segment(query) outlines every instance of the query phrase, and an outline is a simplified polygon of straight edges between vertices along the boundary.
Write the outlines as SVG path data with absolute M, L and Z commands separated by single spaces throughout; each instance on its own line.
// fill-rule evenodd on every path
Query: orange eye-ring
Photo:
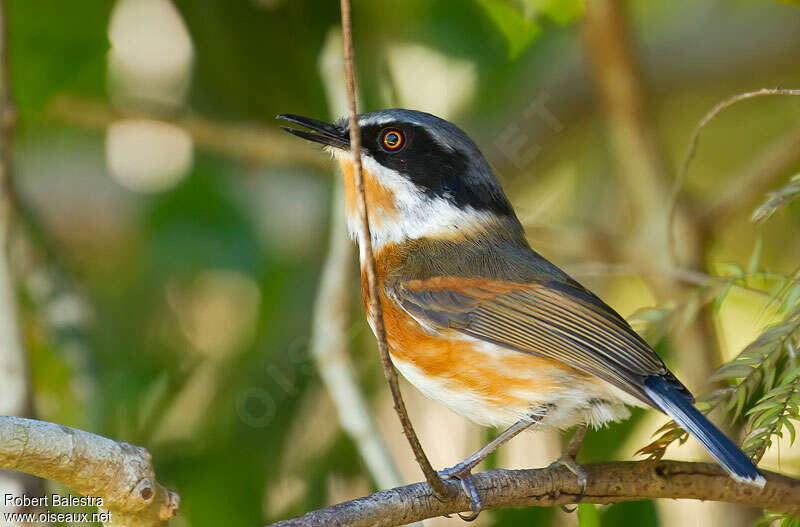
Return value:
M 384 148 L 389 151 L 397 151 L 404 145 L 405 141 L 404 134 L 400 130 L 394 129 L 387 129 L 382 134 L 381 143 Z

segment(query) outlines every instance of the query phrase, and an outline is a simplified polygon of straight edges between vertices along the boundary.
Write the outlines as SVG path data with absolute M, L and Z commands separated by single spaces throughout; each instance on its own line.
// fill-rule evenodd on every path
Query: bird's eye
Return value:
M 383 132 L 381 138 L 381 144 L 384 149 L 392 152 L 400 150 L 405 145 L 405 136 L 400 130 L 394 129 L 388 129 Z

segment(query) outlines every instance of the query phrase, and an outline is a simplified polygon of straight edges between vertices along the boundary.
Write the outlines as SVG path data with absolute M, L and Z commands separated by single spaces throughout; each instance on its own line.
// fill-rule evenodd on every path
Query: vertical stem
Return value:
M 352 24 L 350 0 L 340 0 L 343 35 L 343 48 L 346 86 L 349 110 L 349 128 L 354 181 L 359 215 L 362 223 L 359 235 L 359 245 L 367 279 L 369 312 L 368 317 L 371 322 L 376 336 L 383 369 L 394 401 L 394 407 L 417 461 L 434 493 L 442 500 L 450 496 L 450 491 L 431 465 L 417 437 L 407 413 L 400 390 L 396 372 L 390 358 L 383 317 L 368 217 L 360 153 L 361 139 L 356 106 L 355 83 L 353 62 Z

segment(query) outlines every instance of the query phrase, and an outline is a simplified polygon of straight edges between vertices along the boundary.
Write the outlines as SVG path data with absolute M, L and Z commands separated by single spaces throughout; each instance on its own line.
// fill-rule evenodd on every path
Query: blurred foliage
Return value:
M 168 123 L 177 114 L 195 114 L 224 123 L 272 125 L 275 114 L 289 112 L 324 118 L 331 113 L 317 62 L 330 31 L 339 25 L 338 3 L 308 0 L 173 1 L 190 37 L 193 51 L 188 98 L 183 106 L 161 113 L 151 105 L 116 107 L 109 78 L 109 21 L 120 1 L 80 0 L 68 2 L 7 1 L 11 76 L 20 117 L 16 130 L 15 180 L 32 228 L 20 266 L 26 338 L 31 353 L 35 404 L 40 417 L 146 446 L 153 452 L 159 479 L 182 495 L 180 525 L 250 527 L 374 490 L 352 441 L 342 433 L 307 352 L 311 313 L 324 250 L 331 185 L 330 173 L 295 166 L 257 165 L 195 149 L 187 173 L 170 188 L 154 193 L 137 193 L 122 185 L 108 169 L 105 125 L 93 130 L 52 118 L 49 105 L 62 94 L 107 104 L 111 114 L 141 116 Z M 422 79 L 394 66 L 390 57 L 408 43 L 475 68 L 468 102 L 448 117 L 466 130 L 484 150 L 520 212 L 535 212 L 527 223 L 532 245 L 560 265 L 613 261 L 609 238 L 623 239 L 629 227 L 602 114 L 598 112 L 580 50 L 579 20 L 584 4 L 577 0 L 412 0 L 386 3 L 357 0 L 354 4 L 356 57 L 364 109 L 409 103 L 398 98 L 398 85 L 448 95 L 453 86 L 432 75 Z M 793 6 L 770 2 L 698 3 L 688 1 L 631 3 L 636 39 L 656 93 L 651 103 L 669 159 L 679 160 L 696 121 L 708 108 L 730 93 L 763 86 L 797 85 L 800 15 Z M 796 237 L 799 214 L 795 179 L 771 195 L 756 215 L 770 220 L 765 229 L 754 229 L 744 209 L 715 232 L 703 256 L 717 272 L 679 298 L 658 299 L 627 289 L 629 275 L 576 276 L 633 319 L 669 362 L 681 330 L 711 303 L 720 321 L 729 307 L 758 305 L 765 295 L 778 296 L 783 325 L 798 302 Z M 723 117 L 707 131 L 684 194 L 697 208 L 713 200 L 756 155 L 797 128 L 800 104 L 782 99 L 754 102 Z M 742 402 L 745 430 L 768 430 L 750 437 L 756 453 L 795 429 L 784 409 L 797 413 L 789 348 L 774 345 L 776 331 L 727 370 L 725 405 Z M 634 410 L 632 419 L 588 434 L 579 460 L 628 459 L 650 431 L 649 411 Z M 385 389 L 372 339 L 357 300 L 358 279 L 354 277 L 352 351 L 364 391 L 379 415 L 385 408 Z M 648 501 L 579 509 L 581 525 L 661 525 L 658 506 Z M 481 526 L 556 525 L 563 521 L 556 510 L 534 508 L 491 511 L 478 521 Z M 245 318 L 242 290 L 258 298 L 253 325 L 230 342 L 213 340 Z M 539 97 L 564 127 L 558 133 L 524 111 Z M 759 375 L 758 386 L 746 389 L 740 365 L 763 372 L 767 356 L 781 366 L 773 375 Z M 537 152 L 520 167 L 504 154 L 501 137 Z M 414 464 L 404 445 L 395 452 L 398 464 Z M 761 329 L 753 316 L 743 326 Z M 503 451 L 491 463 L 503 466 Z M 800 167 L 786 166 L 786 178 Z M 308 156 L 324 155 L 309 146 Z

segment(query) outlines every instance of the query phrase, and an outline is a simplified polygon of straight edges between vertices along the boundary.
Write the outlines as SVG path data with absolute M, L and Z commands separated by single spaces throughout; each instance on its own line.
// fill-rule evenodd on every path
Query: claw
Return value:
M 462 520 L 469 522 L 474 521 L 479 515 L 482 510 L 482 503 L 480 497 L 472 479 L 471 468 L 467 466 L 458 465 L 441 471 L 438 473 L 442 478 L 449 479 L 458 479 L 464 492 L 470 501 L 470 508 L 472 512 L 468 515 L 457 513 Z
M 581 490 L 574 503 L 579 503 L 585 495 L 588 483 L 588 477 L 584 469 L 576 462 L 575 458 L 566 454 L 551 464 L 550 467 L 563 466 L 575 475 L 581 488 Z M 564 512 L 571 513 L 577 511 L 577 506 L 570 508 L 565 505 L 561 505 L 560 507 Z
M 474 521 L 479 515 L 482 509 L 482 504 L 479 495 L 472 479 L 471 474 L 468 474 L 460 479 L 461 485 L 465 493 L 470 499 L 470 508 L 472 512 L 468 515 L 464 515 L 460 513 L 457 515 L 463 520 L 469 522 Z

